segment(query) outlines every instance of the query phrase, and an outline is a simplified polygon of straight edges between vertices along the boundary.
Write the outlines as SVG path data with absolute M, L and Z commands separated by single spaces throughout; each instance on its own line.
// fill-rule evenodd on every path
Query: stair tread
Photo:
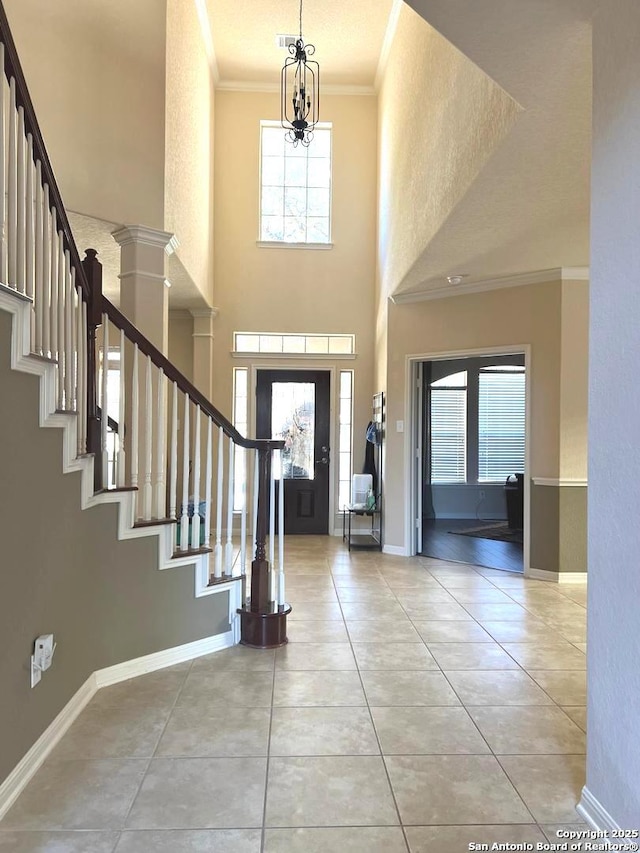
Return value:
M 203 554 L 212 553 L 213 549 L 206 547 L 201 548 L 184 550 L 183 552 L 179 550 L 174 552 L 172 556 L 173 559 L 178 559 L 182 557 L 186 557 Z
M 233 576 L 226 576 L 224 575 L 220 578 L 215 578 L 214 576 L 210 576 L 208 585 L 209 587 L 218 585 L 232 581 L 240 581 L 247 577 L 241 575 Z
M 156 519 L 149 519 L 151 520 L 138 519 L 134 522 L 133 527 L 136 528 L 142 528 L 155 526 L 160 525 L 164 525 L 175 524 L 178 520 L 175 518 L 160 518 Z

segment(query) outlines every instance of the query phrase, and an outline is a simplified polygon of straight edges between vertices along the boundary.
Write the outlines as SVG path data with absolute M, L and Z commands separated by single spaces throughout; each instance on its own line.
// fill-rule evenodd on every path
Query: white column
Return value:
M 204 309 L 194 309 L 190 311 L 193 319 L 193 383 L 208 400 L 213 400 L 213 347 L 214 343 L 213 324 L 219 312 L 217 308 L 208 308 Z

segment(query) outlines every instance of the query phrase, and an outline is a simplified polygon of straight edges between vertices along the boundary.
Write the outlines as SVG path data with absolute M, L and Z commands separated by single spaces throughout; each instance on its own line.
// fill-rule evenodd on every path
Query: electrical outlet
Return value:
M 486 497 L 486 491 L 481 489 L 480 491 L 479 489 L 479 496 L 480 500 L 484 500 Z
M 35 657 L 31 654 L 30 661 L 30 685 L 32 689 L 40 682 L 42 674 L 40 669 L 37 665 L 35 661 Z

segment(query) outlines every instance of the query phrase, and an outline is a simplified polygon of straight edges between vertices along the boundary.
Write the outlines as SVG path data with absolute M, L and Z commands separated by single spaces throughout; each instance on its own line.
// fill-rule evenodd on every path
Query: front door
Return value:
M 328 371 L 257 370 L 257 403 L 256 436 L 260 438 L 285 440 L 285 448 L 282 455 L 285 481 L 284 500 L 285 534 L 328 534 L 329 490 L 330 375 Z

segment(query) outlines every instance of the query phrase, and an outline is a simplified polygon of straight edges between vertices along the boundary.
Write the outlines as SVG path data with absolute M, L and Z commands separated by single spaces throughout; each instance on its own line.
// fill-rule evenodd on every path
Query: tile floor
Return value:
M 290 645 L 274 652 L 237 647 L 99 691 L 0 824 L 0 853 L 120 853 L 206 851 L 221 853 L 463 853 L 471 842 L 514 842 L 553 840 L 558 825 L 581 823 L 574 809 L 583 783 L 585 740 L 585 586 L 555 586 L 498 571 L 421 558 L 411 560 L 367 552 L 345 552 L 340 541 L 324 537 L 288 538 L 288 597 L 294 607 L 289 624 Z

